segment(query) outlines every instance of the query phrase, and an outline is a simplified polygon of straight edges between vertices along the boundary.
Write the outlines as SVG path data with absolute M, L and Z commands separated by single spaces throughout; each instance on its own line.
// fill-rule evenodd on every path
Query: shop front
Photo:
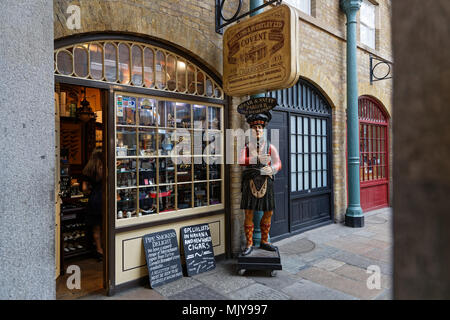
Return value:
M 63 173 L 70 190 L 57 207 L 57 213 L 61 218 L 57 231 L 60 235 L 60 249 L 57 253 L 57 265 L 62 273 L 81 247 L 85 248 L 80 241 L 74 242 L 67 226 L 71 218 L 76 219 L 68 225 L 78 225 L 76 234 L 80 238 L 83 234 L 83 215 L 70 215 L 67 209 L 70 204 L 81 212 L 87 200 L 83 193 L 71 192 L 82 179 L 82 170 L 95 146 L 103 151 L 102 210 L 102 235 L 104 252 L 102 274 L 103 286 L 112 295 L 116 288 L 146 280 L 148 276 L 142 241 L 143 235 L 173 228 L 179 237 L 180 227 L 208 223 L 210 227 L 215 257 L 223 256 L 227 251 L 226 226 L 228 222 L 226 216 L 225 188 L 227 177 L 224 166 L 224 131 L 227 125 L 227 102 L 218 77 L 194 57 L 179 49 L 152 39 L 120 34 L 91 34 L 55 40 L 55 98 L 59 107 L 56 123 L 71 123 L 81 128 L 65 134 L 61 124 L 59 158 L 61 165 L 57 179 L 61 181 L 62 168 L 68 168 Z M 88 101 L 97 120 L 89 120 L 94 129 L 87 130 L 85 124 L 80 124 L 78 114 L 83 99 Z M 75 165 L 73 158 L 79 156 L 79 160 Z M 89 139 L 95 144 L 85 144 Z

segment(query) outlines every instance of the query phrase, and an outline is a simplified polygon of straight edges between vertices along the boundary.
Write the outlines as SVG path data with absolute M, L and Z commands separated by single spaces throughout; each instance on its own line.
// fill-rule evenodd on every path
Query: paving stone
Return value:
M 381 261 L 388 263 L 392 261 L 393 260 L 392 255 L 392 251 L 389 249 L 380 249 L 376 248 L 363 254 L 365 256 L 369 258 L 375 259 Z
M 392 289 L 385 289 L 382 293 L 375 298 L 375 300 L 393 300 L 393 294 Z
M 365 269 L 371 265 L 378 265 L 380 268 L 382 273 L 388 275 L 392 275 L 392 268 L 391 264 L 384 262 L 372 259 L 359 255 L 349 252 L 343 251 L 339 251 L 329 257 L 337 260 L 342 261 L 350 265 L 353 265 Z
M 367 273 L 367 269 L 361 268 L 354 266 L 346 264 L 344 264 L 344 265 L 334 270 L 333 272 L 340 275 L 354 280 L 361 281 L 367 281 L 367 280 L 370 275 L 371 274 Z M 381 274 L 381 287 L 384 288 L 391 288 L 392 284 L 392 276 L 388 275 Z
M 297 255 L 289 255 L 285 254 L 280 256 L 283 270 L 284 270 L 292 274 L 296 273 L 302 269 L 308 266 L 306 262 L 299 256 Z
M 292 274 L 284 270 L 280 270 L 276 272 L 276 276 L 272 277 L 268 271 L 259 270 L 257 271 L 250 270 L 246 271 L 245 275 L 256 282 L 267 286 L 272 288 L 276 290 L 280 290 L 290 285 L 299 279 Z
M 373 247 L 368 244 L 360 242 L 355 241 L 343 240 L 339 239 L 331 242 L 327 242 L 326 245 L 333 247 L 350 252 L 354 253 L 359 255 L 374 249 L 374 247 Z
M 312 281 L 317 283 L 343 292 L 356 297 L 363 299 L 373 299 L 381 293 L 381 289 L 372 289 L 372 290 L 368 288 L 365 281 L 358 281 L 341 276 L 332 272 L 326 271 L 318 268 L 312 267 L 311 268 L 305 269 L 299 272 L 297 275 L 308 280 Z
M 287 294 L 293 299 L 298 300 L 356 300 L 357 298 L 337 290 L 332 289 L 305 279 L 295 282 L 295 283 L 283 289 L 282 291 Z
M 315 263 L 313 266 L 329 271 L 332 271 L 340 267 L 345 264 L 344 262 L 336 260 L 329 258 L 327 258 L 325 259 Z
M 195 279 L 200 282 L 207 286 L 224 294 L 231 292 L 250 285 L 255 283 L 255 281 L 244 276 L 239 276 L 234 268 L 234 271 L 229 270 L 234 267 L 231 265 L 227 268 L 219 268 L 214 272 L 210 273 L 210 272 L 202 274 L 196 276 Z
M 107 297 L 108 300 L 163 300 L 167 299 L 167 298 L 163 296 L 155 290 L 149 289 L 151 288 L 142 287 L 138 287 L 122 293 L 119 293 L 112 297 Z
M 184 277 L 182 278 L 177 280 L 153 289 L 165 297 L 171 296 L 184 290 L 193 288 L 197 286 L 201 285 L 201 283 L 195 279 L 191 277 Z
M 318 260 L 329 257 L 339 251 L 337 250 L 339 249 L 326 245 L 321 244 L 323 245 L 318 245 L 314 250 L 308 253 L 303 254 L 299 255 L 303 261 L 307 262 L 308 263 L 313 263 Z
M 304 238 L 282 245 L 279 246 L 279 250 L 280 254 L 284 253 L 289 254 L 299 254 L 306 253 L 312 251 L 316 247 L 315 243 L 310 240 Z
M 367 237 L 369 238 L 375 235 L 377 233 L 373 232 L 372 232 L 368 230 L 362 230 L 355 232 L 354 235 L 362 236 L 363 237 Z
M 229 297 L 223 295 L 208 287 L 204 285 L 201 285 L 185 290 L 179 293 L 169 296 L 167 300 L 229 300 Z
M 228 295 L 231 299 L 236 300 L 289 300 L 290 296 L 281 292 L 264 285 L 256 283 L 249 286 L 231 293 Z

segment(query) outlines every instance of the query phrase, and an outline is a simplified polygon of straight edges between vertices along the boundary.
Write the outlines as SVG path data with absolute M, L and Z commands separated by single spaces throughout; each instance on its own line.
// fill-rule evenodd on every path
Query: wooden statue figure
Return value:
M 239 163 L 245 167 L 242 176 L 242 193 L 241 208 L 245 213 L 245 220 L 244 225 L 246 240 L 246 246 L 241 255 L 247 255 L 251 253 L 253 249 L 253 231 L 254 229 L 253 216 L 254 211 L 263 211 L 264 213 L 260 223 L 261 233 L 261 239 L 260 248 L 269 251 L 277 251 L 276 247 L 268 242 L 268 238 L 271 225 L 271 219 L 275 205 L 274 196 L 273 183 L 274 175 L 281 170 L 281 161 L 277 150 L 265 136 L 265 128 L 267 124 L 271 119 L 270 111 L 259 113 L 246 115 L 246 119 L 250 126 L 252 133 L 251 139 L 241 151 Z

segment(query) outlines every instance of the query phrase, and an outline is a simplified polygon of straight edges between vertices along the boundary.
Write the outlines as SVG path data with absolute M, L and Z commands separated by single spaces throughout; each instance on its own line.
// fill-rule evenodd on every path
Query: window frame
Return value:
M 375 4 L 368 0 L 363 0 L 361 4 L 361 8 L 359 17 L 360 23 L 359 37 L 360 39 L 361 44 L 373 49 L 376 49 L 377 43 L 376 39 L 377 29 L 377 15 L 378 5 Z M 363 20 L 362 10 L 364 10 L 363 5 L 367 6 L 368 7 L 373 8 L 373 27 L 367 24 L 367 22 Z M 363 40 L 362 36 L 363 28 L 364 29 L 373 34 L 373 43 L 368 43 L 364 41 Z

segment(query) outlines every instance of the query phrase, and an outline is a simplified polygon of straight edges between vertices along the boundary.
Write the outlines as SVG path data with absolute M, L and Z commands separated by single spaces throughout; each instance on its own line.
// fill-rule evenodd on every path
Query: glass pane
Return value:
M 296 142 L 296 135 L 291 135 L 291 146 L 290 144 L 291 149 L 291 153 L 295 153 L 297 152 L 296 147 L 297 143 Z
M 157 162 L 155 158 L 150 158 L 152 159 L 140 159 L 139 162 L 139 186 L 146 186 L 155 185 L 157 181 L 156 180 L 156 162 Z
M 323 153 L 327 152 L 326 147 L 326 137 L 322 137 L 322 152 L 325 152 Z
M 65 51 L 59 51 L 57 55 L 57 66 L 60 73 L 64 75 L 71 75 L 73 72 L 73 70 L 72 55 Z
M 305 172 L 304 175 L 304 186 L 303 190 L 308 190 L 309 188 L 309 174 Z
M 291 175 L 291 192 L 293 192 L 297 191 L 297 182 L 296 175 L 297 174 L 293 173 Z
M 150 48 L 145 48 L 144 51 L 144 80 L 146 87 L 152 88 L 154 85 L 155 80 L 154 79 L 154 68 L 153 70 L 154 62 L 154 55 L 153 50 L 149 49 Z
M 193 114 L 194 128 L 197 129 L 202 129 L 202 128 L 206 129 L 206 106 L 200 105 L 193 105 Z
M 317 186 L 318 188 L 322 187 L 322 171 L 317 171 Z
M 316 171 L 312 171 L 311 174 L 311 188 L 315 188 L 317 187 L 316 182 Z
M 302 136 L 298 136 L 297 141 L 297 145 L 298 151 L 296 152 L 300 153 L 303 153 L 303 141 Z
M 311 156 L 311 170 L 316 170 L 316 156 L 317 155 L 313 154 Z
M 210 131 L 208 134 L 206 143 L 207 143 L 207 153 L 211 155 L 221 155 L 222 153 L 222 132 L 215 131 Z M 206 144 L 204 143 L 203 142 L 204 148 L 203 146 L 203 150 L 205 150 Z
M 157 51 L 156 56 L 156 83 L 159 89 L 164 89 L 166 86 L 166 67 L 165 56 L 163 52 L 159 51 Z
M 202 163 L 200 164 L 194 164 L 194 180 L 197 181 L 202 181 L 207 180 L 207 165 L 202 160 Z
M 320 170 L 322 169 L 322 154 L 317 154 L 317 169 Z
M 306 172 L 309 171 L 309 159 L 308 155 L 303 155 L 303 158 L 304 170 L 302 170 Z
M 117 103 L 116 114 L 116 123 L 122 125 L 136 125 L 136 98 L 132 97 L 124 96 L 117 96 L 116 103 Z
M 164 101 L 158 101 L 158 125 L 161 127 L 166 127 L 173 128 L 175 125 L 175 104 L 174 102 Z
M 152 156 L 157 155 L 156 144 L 156 130 L 154 129 L 146 129 L 140 128 L 139 131 L 139 156 Z
M 143 85 L 142 62 L 142 49 L 138 46 L 134 45 L 132 48 L 132 81 L 134 85 L 139 86 Z
M 323 154 L 322 157 L 322 168 L 325 169 L 327 168 L 327 154 Z
M 320 119 L 316 119 L 317 124 L 316 125 L 316 129 L 317 135 L 321 135 L 322 131 L 321 126 L 321 121 Z
M 80 77 L 87 77 L 88 75 L 88 54 L 87 50 L 83 47 L 76 47 L 74 50 L 75 71 L 75 74 Z
M 328 184 L 327 183 L 327 172 L 325 169 L 323 172 L 323 185 L 325 188 Z
M 159 136 L 158 134 L 159 140 L 159 150 L 158 154 L 161 155 L 172 155 L 172 151 L 174 148 L 174 142 L 176 138 L 175 135 L 175 131 L 173 130 L 159 130 Z
M 177 181 L 178 183 L 183 182 L 188 182 L 192 181 L 192 168 L 191 164 L 188 164 L 182 163 L 177 165 Z
M 311 136 L 311 152 L 316 152 L 316 136 Z
M 322 138 L 318 137 L 317 138 L 317 152 L 322 152 L 322 148 L 321 141 L 322 143 Z
M 157 213 L 157 204 L 156 200 L 157 188 L 155 187 L 149 187 L 145 188 L 140 188 L 139 191 L 139 209 L 140 215 L 144 215 L 155 214 Z
M 195 67 L 189 64 L 187 68 L 188 84 L 188 91 L 190 94 L 194 94 L 196 90 L 195 79 Z
M 303 171 L 303 157 L 302 155 L 298 155 L 297 157 L 298 167 L 298 171 L 301 171 L 299 172 Z
M 176 116 L 177 128 L 191 128 L 191 108 L 190 104 L 182 103 L 178 103 L 177 101 L 176 106 Z
M 221 126 L 221 115 L 220 111 L 221 109 L 217 107 L 209 107 L 208 110 L 208 127 L 209 129 L 220 130 Z
M 167 58 L 167 85 L 169 90 L 174 91 L 176 88 L 176 60 L 174 56 L 170 55 L 168 55 Z
M 116 131 L 117 136 L 117 140 L 116 153 L 117 157 L 136 156 L 136 130 L 131 128 L 117 128 Z
M 209 98 L 210 97 L 213 95 L 213 86 L 212 81 L 208 78 L 207 77 L 206 84 L 206 94 Z
M 208 206 L 207 191 L 207 183 L 195 183 L 194 186 L 194 207 Z
M 308 118 L 303 118 L 303 134 L 307 135 L 308 133 L 309 135 L 308 128 Z
M 93 79 L 97 80 L 101 80 L 103 77 L 103 51 L 102 47 L 96 44 L 91 44 L 89 45 L 90 57 L 90 73 Z
M 322 135 L 325 136 L 326 136 L 326 120 L 322 120 Z
M 156 126 L 157 124 L 157 101 L 153 99 L 145 98 L 138 98 L 139 120 L 139 124 L 143 126 Z
M 119 80 L 121 84 L 128 84 L 130 81 L 130 50 L 128 46 L 124 44 L 120 44 L 119 47 Z
M 316 122 L 315 119 L 311 119 L 311 130 L 310 134 L 313 135 L 317 134 L 316 133 L 316 125 L 315 127 Z
M 204 95 L 204 89 L 205 83 L 204 85 L 205 78 L 203 72 L 199 71 L 197 73 L 197 93 L 200 95 Z
M 175 182 L 175 167 L 174 163 L 171 158 L 159 158 L 159 184 L 166 184 L 170 183 L 170 184 Z
M 215 93 L 214 94 L 216 98 L 221 98 L 222 96 L 222 91 L 219 87 L 215 85 L 214 88 L 215 88 L 214 91 Z
M 304 147 L 304 151 L 302 152 L 307 153 L 309 152 L 308 145 L 308 136 L 303 136 L 303 140 L 304 144 L 303 142 Z
M 182 92 L 186 91 L 186 62 L 181 60 L 178 60 L 177 63 L 177 69 L 178 87 L 178 91 Z
M 222 182 L 212 182 L 208 185 L 210 185 L 210 196 L 209 194 L 210 200 L 210 205 L 213 205 L 222 203 L 221 198 L 222 200 L 221 185 Z
M 297 174 L 298 187 L 297 190 L 299 191 L 303 190 L 303 173 L 300 172 L 298 173 Z
M 136 175 L 136 160 L 134 159 L 126 159 L 121 160 L 117 160 L 117 186 L 118 188 L 129 187 L 135 187 L 137 186 Z
M 176 210 L 175 209 L 175 185 L 169 185 L 165 186 L 159 186 L 159 213 L 167 212 Z
M 297 117 L 297 134 L 301 134 L 303 133 L 302 129 L 303 130 L 302 126 L 303 124 L 303 117 Z
M 213 180 L 216 179 L 220 179 L 222 178 L 221 171 L 221 166 L 222 165 L 214 163 L 216 164 L 210 164 L 209 167 L 209 179 Z
M 117 217 L 120 218 L 120 217 L 127 218 L 136 217 L 137 204 L 136 200 L 137 196 L 137 189 L 127 189 L 125 190 L 118 190 L 116 195 L 117 207 Z
M 291 172 L 296 172 L 297 170 L 297 165 L 296 167 L 297 161 L 297 159 L 295 154 L 291 154 Z
M 296 132 L 296 118 L 295 116 L 291 116 L 290 129 L 291 134 L 295 134 Z
M 105 76 L 106 80 L 112 82 L 116 82 L 117 80 L 117 57 L 116 46 L 110 43 L 106 43 L 108 44 L 105 44 L 105 59 L 104 63 L 105 67 Z
M 190 184 L 179 184 L 177 185 L 178 193 L 178 209 L 181 209 L 192 208 L 192 184 L 188 183 Z

